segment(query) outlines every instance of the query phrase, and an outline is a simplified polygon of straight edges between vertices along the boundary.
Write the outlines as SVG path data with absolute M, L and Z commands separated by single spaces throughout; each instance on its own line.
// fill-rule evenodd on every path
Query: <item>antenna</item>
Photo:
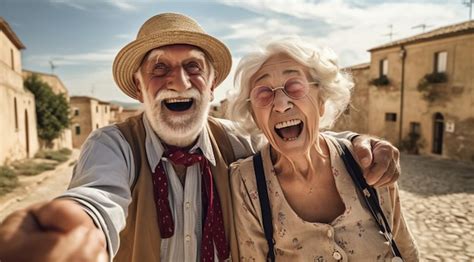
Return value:
M 397 34 L 393 32 L 393 26 L 391 23 L 388 27 L 390 28 L 390 32 L 386 34 L 382 35 L 385 36 L 389 36 L 390 40 L 391 41 L 392 41 L 393 35 Z
M 424 33 L 426 28 L 428 27 L 432 27 L 431 25 L 421 24 L 411 27 L 411 29 L 421 28 L 422 29 L 422 33 Z
M 463 4 L 468 7 L 469 7 L 469 20 L 472 20 L 472 7 L 474 3 L 474 0 L 464 0 Z
M 54 74 L 54 69 L 58 67 L 53 63 L 53 60 L 49 60 L 49 62 L 51 69 L 51 73 Z

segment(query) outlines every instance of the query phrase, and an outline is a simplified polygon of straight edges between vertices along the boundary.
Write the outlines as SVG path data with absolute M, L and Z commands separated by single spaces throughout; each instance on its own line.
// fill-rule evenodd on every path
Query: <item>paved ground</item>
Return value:
M 474 261 L 474 164 L 463 163 L 428 157 L 407 155 L 402 155 L 402 177 L 399 182 L 400 183 L 402 203 L 408 223 L 417 241 L 423 261 Z
M 28 206 L 39 201 L 43 201 L 51 199 L 57 196 L 66 189 L 72 174 L 73 164 L 76 160 L 78 156 L 78 150 L 74 150 L 70 160 L 60 165 L 54 170 L 45 172 L 39 175 L 30 177 L 22 176 L 20 178 L 20 186 L 15 191 L 4 196 L 0 197 L 0 222 L 10 213 L 14 211 Z
M 474 208 L 474 164 L 470 164 L 420 156 L 402 155 L 402 176 L 399 182 L 400 183 L 402 203 L 408 223 L 418 243 L 421 254 L 422 261 L 474 261 Z M 39 182 L 23 181 L 29 188 L 18 191 L 16 195 L 11 195 L 9 200 L 0 197 L 0 221 L 9 213 L 16 209 L 26 206 L 34 202 L 49 199 L 61 193 L 66 187 L 73 168 L 67 164 L 63 164 L 56 172 L 48 174 Z

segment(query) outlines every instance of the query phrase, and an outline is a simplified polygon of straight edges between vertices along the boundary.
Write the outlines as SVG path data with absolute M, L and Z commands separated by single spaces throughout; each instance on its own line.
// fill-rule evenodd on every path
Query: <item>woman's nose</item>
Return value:
M 282 113 L 292 108 L 293 106 L 292 99 L 285 94 L 282 88 L 278 90 L 275 90 L 274 93 L 273 109 L 274 111 Z

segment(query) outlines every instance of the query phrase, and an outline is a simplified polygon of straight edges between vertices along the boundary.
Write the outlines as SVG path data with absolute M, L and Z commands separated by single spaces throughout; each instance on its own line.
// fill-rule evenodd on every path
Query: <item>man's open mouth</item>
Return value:
M 171 98 L 169 99 L 165 99 L 163 102 L 167 109 L 171 110 L 172 111 L 176 111 L 178 112 L 185 111 L 191 108 L 194 102 L 194 99 L 190 98 Z
M 293 119 L 291 120 L 285 121 L 277 123 L 274 128 L 275 132 L 285 141 L 292 141 L 297 139 L 301 133 L 302 132 L 304 123 L 301 120 L 297 119 Z

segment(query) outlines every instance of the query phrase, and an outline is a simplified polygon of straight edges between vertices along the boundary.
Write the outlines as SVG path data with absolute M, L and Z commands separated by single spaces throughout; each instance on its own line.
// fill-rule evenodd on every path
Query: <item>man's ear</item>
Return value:
M 133 76 L 133 80 L 135 85 L 137 98 L 141 103 L 144 103 L 143 95 L 142 90 L 142 86 L 141 88 L 140 82 L 137 78 L 135 74 Z

